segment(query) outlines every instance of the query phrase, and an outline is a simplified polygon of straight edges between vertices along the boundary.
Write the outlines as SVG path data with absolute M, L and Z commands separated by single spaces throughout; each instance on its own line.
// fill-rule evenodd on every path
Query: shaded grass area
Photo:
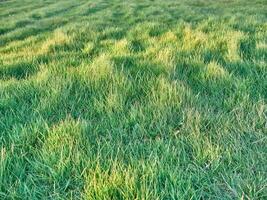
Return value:
M 189 1 L 153 0 L 137 1 L 100 0 L 94 1 L 80 0 L 40 1 L 25 0 L 21 1 L 0 1 L 0 199 L 221 199 L 267 199 L 267 179 L 266 108 L 267 88 L 266 47 L 267 29 L 265 9 L 267 5 L 264 0 L 251 1 Z

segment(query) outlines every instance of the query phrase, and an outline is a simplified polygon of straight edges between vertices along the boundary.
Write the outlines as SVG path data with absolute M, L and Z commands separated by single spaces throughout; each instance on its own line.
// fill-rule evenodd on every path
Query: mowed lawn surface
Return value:
M 0 199 L 115 199 L 152 199 L 267 199 L 267 11 L 267 0 L 259 0 L 116 0 L 0 0 Z

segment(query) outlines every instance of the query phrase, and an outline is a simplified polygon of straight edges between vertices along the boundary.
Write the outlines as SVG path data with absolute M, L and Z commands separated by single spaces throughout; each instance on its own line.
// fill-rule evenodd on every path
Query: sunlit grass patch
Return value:
M 79 144 L 82 140 L 82 131 L 84 131 L 82 125 L 78 122 L 74 122 L 71 120 L 67 120 L 64 122 L 60 122 L 60 125 L 56 125 L 52 129 L 48 134 L 45 140 L 40 153 L 40 157 L 45 161 L 46 165 L 50 166 L 53 171 L 50 172 L 57 174 L 62 174 L 70 162 L 79 162 L 80 156 L 79 148 Z
M 71 38 L 65 33 L 60 30 L 56 30 L 51 38 L 49 38 L 41 45 L 40 50 L 41 54 L 47 53 L 49 51 L 56 51 L 56 49 L 63 45 L 66 45 L 71 42 Z
M 237 61 L 241 59 L 239 53 L 239 41 L 244 37 L 242 32 L 238 31 L 240 32 L 231 32 L 227 34 L 227 38 L 226 38 L 228 41 L 227 40 L 228 52 L 227 58 L 231 61 Z
M 90 79 L 95 81 L 111 77 L 113 69 L 113 65 L 112 61 L 111 61 L 109 56 L 105 54 L 103 54 L 98 57 L 94 59 L 91 65 L 90 67 L 89 65 L 88 72 L 85 74 L 83 75 L 87 76 Z
M 196 30 L 194 30 L 190 27 L 186 26 L 183 31 L 183 44 L 182 48 L 187 51 L 188 50 L 197 50 L 207 43 L 208 38 L 206 34 L 200 31 Z
M 184 92 L 185 92 L 183 87 L 179 88 L 176 84 L 178 83 L 174 82 L 170 82 L 165 79 L 166 78 L 161 77 L 160 78 L 156 80 L 155 85 L 151 90 L 151 94 L 149 95 L 152 102 L 150 103 L 154 106 L 159 109 L 166 109 L 170 107 L 179 107 L 184 99 L 183 98 Z
M 218 79 L 223 78 L 228 75 L 227 74 L 227 73 L 224 68 L 221 67 L 218 63 L 214 62 L 210 62 L 206 67 L 206 71 L 205 73 L 207 78 L 212 78 L 210 79 L 215 78 L 215 79 L 220 78 Z
M 131 199 L 137 197 L 136 191 L 138 186 L 136 174 L 134 170 L 130 167 L 126 168 L 121 165 L 118 161 L 114 160 L 114 164 L 110 166 L 109 170 L 103 170 L 98 164 L 93 170 L 89 170 L 86 174 L 87 174 L 84 193 L 85 198 L 92 199 L 102 199 L 108 196 L 111 198 L 127 199 Z

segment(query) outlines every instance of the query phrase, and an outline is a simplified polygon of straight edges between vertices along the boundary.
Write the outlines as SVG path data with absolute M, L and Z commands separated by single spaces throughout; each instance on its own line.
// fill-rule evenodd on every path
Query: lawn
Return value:
M 267 199 L 267 0 L 77 0 L 0 0 L 0 199 L 50 199 L 127 200 L 216 199 Z

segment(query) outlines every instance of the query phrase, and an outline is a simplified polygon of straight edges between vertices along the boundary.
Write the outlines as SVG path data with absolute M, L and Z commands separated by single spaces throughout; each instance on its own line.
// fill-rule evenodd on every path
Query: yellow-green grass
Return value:
M 176 0 L 0 0 L 0 199 L 163 199 L 267 199 L 267 194 L 267 53 L 267 0 Z

